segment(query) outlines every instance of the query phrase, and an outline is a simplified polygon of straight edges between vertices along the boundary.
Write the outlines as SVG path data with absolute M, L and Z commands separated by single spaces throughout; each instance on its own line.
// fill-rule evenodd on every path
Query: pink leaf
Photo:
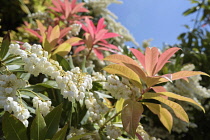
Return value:
M 85 23 L 86 21 L 88 31 L 93 39 L 94 37 L 94 30 L 92 26 L 94 24 L 90 22 L 93 22 L 90 20 L 91 19 L 85 18 Z
M 103 40 L 101 39 L 105 39 L 121 36 L 119 34 L 113 33 L 109 32 L 111 33 L 107 33 L 100 39 Z
M 158 73 L 162 68 L 168 61 L 172 56 L 173 54 L 179 50 L 180 50 L 180 48 L 174 47 L 172 48 L 171 48 L 162 53 L 159 58 L 156 68 L 154 73 Z
M 97 43 L 99 45 L 107 47 L 111 49 L 119 50 L 120 49 L 116 46 L 111 44 Z
M 42 41 L 42 36 L 41 36 L 35 31 L 31 29 L 26 28 L 27 31 L 33 35 L 39 38 L 40 40 L 41 43 Z
M 145 70 L 146 70 L 145 63 L 145 57 L 141 52 L 136 49 L 132 48 L 130 48 L 130 50 L 139 61 L 141 63 Z
M 74 54 L 76 54 L 85 49 L 87 47 L 83 46 L 80 46 L 76 48 L 74 52 Z
M 94 52 L 99 59 L 102 60 L 104 57 L 102 52 L 96 48 L 92 50 L 94 50 Z
M 162 86 L 156 86 L 154 87 L 151 88 L 157 93 L 160 92 L 167 92 L 167 90 Z
M 155 73 L 154 72 L 156 65 L 158 61 L 159 53 L 158 49 L 154 47 L 151 48 L 147 47 L 146 49 L 145 56 L 145 60 L 146 72 L 147 72 L 149 76 L 154 76 Z
M 71 27 L 66 27 L 68 28 L 65 28 L 60 31 L 60 35 L 59 39 L 63 38 L 64 36 L 68 34 L 68 33 L 71 29 Z
M 97 28 L 96 32 L 100 31 L 101 29 L 105 28 L 106 25 L 104 25 L 104 18 L 100 18 L 99 22 L 98 20 Z

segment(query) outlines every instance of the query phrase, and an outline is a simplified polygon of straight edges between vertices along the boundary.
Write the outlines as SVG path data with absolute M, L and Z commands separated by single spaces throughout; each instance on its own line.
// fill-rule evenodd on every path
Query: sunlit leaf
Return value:
M 180 50 L 180 48 L 174 47 L 169 49 L 168 49 L 159 56 L 161 57 L 159 57 L 157 65 L 154 73 L 158 73 L 168 61 L 174 54 L 176 52 L 179 50 Z
M 60 28 L 57 24 L 52 30 L 50 34 L 50 38 L 49 36 L 48 40 L 50 43 L 55 40 L 58 40 L 58 39 L 60 35 Z M 56 42 L 57 42 L 58 41 L 56 41 Z
M 73 37 L 65 41 L 65 43 L 70 43 L 68 44 L 73 45 L 73 44 L 78 42 L 83 39 L 77 37 Z
M 162 105 L 158 104 L 144 102 L 143 104 L 145 104 L 154 114 L 158 115 L 159 118 L 162 123 L 167 129 L 170 133 L 172 128 L 173 123 L 173 119 L 171 113 L 166 109 L 160 106 Z
M 143 95 L 143 99 L 154 99 L 159 101 L 169 106 L 174 112 L 177 117 L 182 120 L 188 123 L 189 121 L 188 115 L 186 113 L 182 107 L 178 104 L 174 102 L 164 98 L 155 93 L 150 93 L 148 92 Z
M 61 43 L 53 53 L 53 55 L 58 54 L 61 56 L 63 56 L 67 55 L 70 51 L 72 46 L 68 43 L 62 43 L 62 45 Z
M 203 110 L 204 113 L 205 111 L 205 109 L 200 105 L 192 99 L 190 98 L 178 95 L 171 92 L 160 92 L 156 94 L 164 95 L 175 99 L 177 99 L 183 101 L 185 101 L 193 104 L 199 107 Z
M 134 101 L 130 99 L 126 100 L 125 100 L 124 104 L 125 108 L 123 109 L 121 114 L 122 116 L 122 121 L 123 127 L 127 133 L 131 135 L 134 139 L 136 131 L 136 130 L 139 124 L 140 118 L 143 112 L 143 107 L 141 103 L 139 102 Z
M 158 49 L 154 47 L 150 48 L 148 47 L 146 48 L 145 57 L 145 61 L 146 71 L 149 76 L 153 76 L 155 73 L 154 74 L 156 66 L 156 65 L 158 61 L 159 53 Z
M 130 69 L 128 67 L 116 64 L 112 64 L 112 65 L 107 66 L 104 68 L 103 69 L 109 73 L 114 74 L 116 74 L 127 78 L 132 81 L 130 82 L 134 82 L 135 85 L 141 88 L 141 83 L 139 78 L 137 74 Z
M 132 48 L 130 48 L 130 50 L 135 56 L 139 61 L 146 70 L 145 63 L 145 57 L 139 50 Z

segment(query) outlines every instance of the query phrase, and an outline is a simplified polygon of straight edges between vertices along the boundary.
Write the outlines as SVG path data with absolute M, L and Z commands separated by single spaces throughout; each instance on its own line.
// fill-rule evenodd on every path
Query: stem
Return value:
M 46 101 L 44 100 L 43 100 L 41 96 L 40 96 L 36 93 L 30 90 L 26 89 L 19 89 L 19 91 L 27 91 L 32 93 L 38 97 L 43 101 Z
M 3 63 L 16 57 L 17 57 L 15 54 L 14 56 L 8 57 L 4 60 L 1 62 Z
M 91 52 L 92 52 L 93 47 L 93 45 L 88 53 L 86 58 L 88 59 Z
M 109 119 L 100 127 L 99 132 L 103 130 L 107 123 L 113 119 L 120 114 L 125 107 L 122 109 L 122 110 L 117 113 L 112 117 Z

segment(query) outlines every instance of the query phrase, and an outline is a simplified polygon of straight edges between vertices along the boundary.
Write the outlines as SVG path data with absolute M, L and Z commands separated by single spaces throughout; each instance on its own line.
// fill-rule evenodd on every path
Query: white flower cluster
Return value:
M 78 100 L 76 101 L 83 100 L 85 96 L 86 90 L 90 90 L 92 87 L 92 81 L 91 76 L 81 72 L 82 71 L 78 68 L 80 67 L 75 67 L 70 71 L 64 72 L 66 73 L 62 76 L 57 76 L 56 81 L 58 84 L 58 86 L 61 90 L 62 95 L 63 93 L 64 98 L 66 98 L 70 101 L 73 101 L 74 99 Z
M 0 75 L 0 94 L 1 98 L 0 99 L 0 108 L 4 107 L 4 106 L 6 103 L 7 97 L 17 98 L 16 97 L 16 92 L 18 88 L 20 88 L 25 87 L 26 83 L 24 80 L 20 79 L 17 78 L 16 75 L 12 74 L 8 75 L 4 74 L 2 75 Z
M 80 24 L 72 24 L 71 26 L 70 24 L 71 30 L 69 31 L 70 35 L 71 36 L 77 36 L 79 33 L 82 25 Z
M 94 94 L 90 92 L 89 95 L 90 96 L 85 99 L 85 104 L 88 110 L 88 112 L 87 112 L 89 116 L 92 120 L 92 121 L 96 122 L 100 125 L 101 125 L 106 121 L 102 118 L 102 114 L 103 114 L 107 113 L 108 109 L 108 108 L 105 104 L 104 105 L 102 101 L 96 97 L 96 98 L 92 95 Z
M 106 81 L 106 78 L 102 73 L 98 72 L 93 72 L 92 75 L 92 80 L 95 81 Z
M 27 127 L 28 127 L 28 120 L 27 120 L 30 116 L 30 112 L 28 111 L 29 110 L 19 104 L 18 102 L 14 101 L 12 97 L 8 97 L 6 101 L 6 103 L 4 107 L 4 110 L 10 112 L 8 113 L 12 113 L 13 111 L 14 116 L 18 119 Z
M 107 125 L 106 128 L 106 133 L 109 139 L 114 140 L 118 138 L 118 137 L 122 135 L 121 130 L 115 126 L 113 125 Z
M 88 133 L 87 130 L 82 127 L 79 129 L 77 129 L 73 127 L 71 127 L 70 130 L 70 132 L 68 136 L 67 135 L 67 139 L 69 139 L 75 136 L 84 134 Z M 92 136 L 90 135 L 89 135 L 82 137 L 81 140 L 85 139 L 86 140 L 94 140 Z
M 92 87 L 92 80 L 90 75 L 81 72 L 81 71 L 78 66 L 70 71 L 66 71 L 66 73 L 59 64 L 58 62 L 48 58 L 48 53 L 42 49 L 41 45 L 37 45 L 35 44 L 32 46 L 25 42 L 23 46 L 24 50 L 19 48 L 21 47 L 17 44 L 11 44 L 10 47 L 9 52 L 12 54 L 19 55 L 25 63 L 24 70 L 36 76 L 42 73 L 46 75 L 51 76 L 51 78 L 55 79 L 58 85 L 58 88 L 61 89 L 61 94 L 65 97 L 63 98 L 68 98 L 69 101 L 73 101 L 75 99 L 78 101 L 84 99 L 86 90 L 90 90 Z
M 109 94 L 110 93 L 114 98 L 119 99 L 121 98 L 126 99 L 130 98 L 132 96 L 138 98 L 141 96 L 140 89 L 137 87 L 131 84 L 130 84 L 129 80 L 128 80 L 124 78 L 123 77 L 121 82 L 119 78 L 119 77 L 115 75 L 109 75 L 107 79 L 107 81 L 104 86 L 104 90 L 105 88 Z
M 38 108 L 39 108 L 40 113 L 44 115 L 42 116 L 46 116 L 50 111 L 52 102 L 48 100 L 49 101 L 42 101 L 37 97 L 35 96 L 32 101 L 33 103 L 33 107 Z
M 47 18 L 50 18 L 50 16 L 45 12 L 38 11 L 38 12 L 30 14 L 27 16 L 30 18 L 43 20 Z
M 137 128 L 137 130 L 136 130 L 139 135 L 141 136 L 143 140 L 162 140 L 160 139 L 155 137 L 151 137 L 144 129 L 144 127 L 140 124 Z

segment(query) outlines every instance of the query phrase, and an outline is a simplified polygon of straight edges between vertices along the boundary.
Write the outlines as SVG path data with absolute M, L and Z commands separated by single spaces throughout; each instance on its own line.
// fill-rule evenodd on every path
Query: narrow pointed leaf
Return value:
M 158 92 L 167 92 L 167 90 L 162 86 L 155 86 L 151 88 L 157 93 Z
M 144 102 L 144 103 L 154 114 L 158 115 L 159 118 L 161 122 L 166 128 L 170 133 L 173 125 L 173 119 L 171 113 L 166 109 L 162 107 L 160 106 L 162 105 L 157 104 Z
M 98 49 L 93 49 L 93 50 L 96 55 L 98 59 L 102 60 L 104 57 L 102 52 Z
M 44 35 L 46 31 L 46 27 L 38 20 L 36 20 L 36 22 L 38 26 L 38 28 L 40 32 L 41 36 L 45 36 Z
M 174 48 L 171 48 L 162 53 L 159 58 L 158 61 L 155 71 L 155 73 L 158 73 L 168 61 L 174 54 L 175 53 L 179 50 L 181 49 L 177 47 L 172 47 Z
M 193 104 L 199 107 L 203 110 L 204 113 L 205 111 L 205 109 L 200 105 L 192 99 L 190 98 L 178 95 L 171 92 L 160 92 L 156 94 L 164 95 L 168 97 L 169 97 L 183 101 L 185 101 Z
M 180 72 L 173 73 L 172 76 L 172 80 L 176 80 L 185 78 L 197 75 L 204 75 L 209 76 L 209 75 L 203 72 L 197 71 L 178 71 Z M 169 81 L 168 80 L 164 78 L 160 79 L 161 80 L 157 83 L 161 83 Z
M 68 44 L 73 45 L 73 44 L 78 42 L 83 39 L 77 37 L 73 37 L 64 42 L 65 43 L 70 43 Z
M 47 41 L 51 42 L 55 40 L 59 40 L 58 39 L 60 35 L 60 28 L 57 24 L 52 30 L 50 34 L 49 40 Z
M 2 128 L 4 135 L 6 139 L 7 140 L 28 140 L 28 138 L 26 134 L 27 129 L 22 122 L 9 113 L 8 112 L 5 112 L 4 116 L 3 114 L 2 127 Z
M 134 55 L 139 61 L 141 63 L 145 70 L 146 70 L 145 63 L 145 57 L 139 50 L 132 48 L 130 48 L 131 51 Z
M 80 46 L 76 48 L 74 52 L 74 54 L 76 54 L 85 49 L 87 47 L 83 46 Z
M 103 69 L 109 73 L 114 74 L 116 74 L 124 77 L 129 79 L 130 80 L 135 82 L 135 85 L 141 88 L 141 82 L 138 76 L 135 72 L 128 68 L 128 67 L 116 64 L 112 64 L 112 65 L 107 66 L 104 68 Z
M 124 102 L 124 104 L 125 108 L 122 111 L 121 116 L 122 114 L 122 119 L 123 127 L 128 134 L 130 134 L 134 139 L 136 132 L 136 130 L 139 124 L 140 118 L 143 112 L 143 107 L 141 103 L 139 102 L 134 101 L 130 99 L 129 99 Z
M 44 119 L 45 119 L 47 130 L 46 134 L 45 139 L 51 139 L 53 136 L 57 131 L 59 126 L 60 118 L 62 110 L 62 104 L 60 104 L 60 105 L 54 108 L 51 112 L 46 115 Z
M 136 62 L 131 58 L 125 55 L 113 54 L 114 55 L 110 55 L 103 59 L 103 60 L 108 61 L 115 63 L 124 63 L 122 62 L 133 64 L 137 66 L 138 66 L 138 63 Z
M 45 139 L 46 129 L 46 124 L 44 119 L 42 115 L 39 110 L 38 108 L 36 111 L 36 116 L 33 121 L 30 129 L 30 139 L 33 140 L 43 140 Z
M 55 134 L 51 140 L 64 140 L 65 139 L 68 126 L 68 124 L 66 124 L 62 129 Z
M 0 52 L 0 60 L 2 60 L 5 56 L 7 53 L 9 49 L 10 41 L 11 41 L 9 31 L 4 37 L 1 45 Z
M 148 92 L 143 95 L 143 99 L 152 99 L 157 100 L 169 106 L 174 112 L 177 117 L 182 120 L 188 123 L 189 121 L 188 115 L 186 113 L 182 107 L 178 104 L 174 102 L 164 98 L 160 96 L 156 93 L 150 93 Z
M 146 71 L 149 76 L 153 76 L 155 75 L 154 71 L 155 72 L 156 65 L 158 61 L 159 53 L 158 49 L 154 47 L 150 48 L 148 47 L 146 48 L 145 57 L 145 61 Z

